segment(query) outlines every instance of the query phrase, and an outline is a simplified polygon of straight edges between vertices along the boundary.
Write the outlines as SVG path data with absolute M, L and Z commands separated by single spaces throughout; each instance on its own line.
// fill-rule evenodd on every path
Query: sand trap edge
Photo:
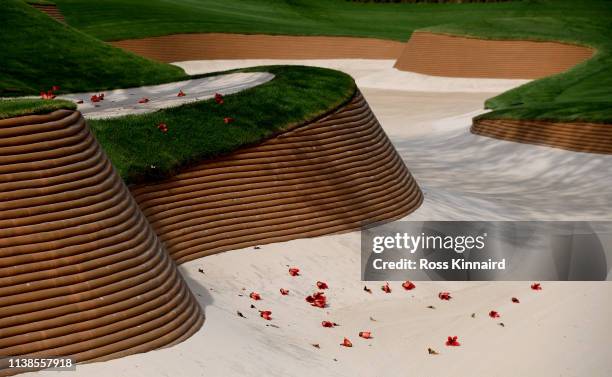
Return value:
M 491 40 L 418 31 L 413 33 L 395 64 L 396 69 L 435 76 L 454 77 L 525 79 L 535 79 L 563 72 L 577 64 L 589 59 L 596 51 L 588 47 L 556 42 L 548 42 L 517 40 Z
M 220 252 L 256 245 L 324 235 L 361 229 L 365 225 L 399 219 L 416 210 L 424 199 L 421 191 L 379 124 L 361 93 L 357 92 L 351 101 L 327 116 L 272 138 L 259 145 L 242 149 L 222 158 L 200 163 L 163 182 L 132 187 L 131 191 L 139 205 L 175 260 L 180 263 Z
M 59 110 L 45 115 L 31 115 L 0 120 L 0 264 L 0 354 L 4 356 L 71 356 L 78 362 L 100 361 L 152 350 L 171 345 L 192 335 L 201 327 L 204 320 L 202 310 L 180 275 L 175 264 L 155 234 L 78 111 Z M 5 359 L 0 364 L 0 377 L 25 372 L 6 369 Z
M 527 120 L 489 119 L 475 119 L 471 128 L 471 132 L 478 135 L 504 140 L 530 144 L 541 145 L 578 152 L 605 154 L 612 154 L 612 125 L 600 123 L 570 122 L 558 122 Z
M 343 59 L 350 58 L 373 59 L 397 59 L 404 47 L 404 43 L 400 42 L 370 38 L 344 37 L 302 36 L 269 35 L 257 34 L 252 35 L 220 33 L 196 33 L 194 34 L 181 34 L 108 42 L 112 45 L 151 59 L 168 63 L 172 62 L 194 60 L 233 59 Z

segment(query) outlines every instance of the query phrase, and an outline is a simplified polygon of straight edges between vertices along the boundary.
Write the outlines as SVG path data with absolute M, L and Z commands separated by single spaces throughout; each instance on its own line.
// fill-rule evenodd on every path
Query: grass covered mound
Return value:
M 46 90 L 54 85 L 59 85 L 63 92 L 89 91 L 138 86 L 186 79 L 186 74 L 179 68 L 155 62 L 149 60 L 110 46 L 94 38 L 63 24 L 59 23 L 28 5 L 23 0 L 3 0 L 0 6 L 0 85 L 0 96 L 12 96 L 37 94 L 42 90 Z
M 72 102 L 63 100 L 52 100 L 30 99 L 9 99 L 7 100 L 0 100 L 0 120 L 19 116 L 37 114 L 44 114 L 61 109 L 67 109 L 72 110 L 76 109 L 76 105 Z
M 260 143 L 263 139 L 324 114 L 349 100 L 355 92 L 355 84 L 351 77 L 341 72 L 321 68 L 294 66 L 273 66 L 241 70 L 246 72 L 265 71 L 274 74 L 274 79 L 262 85 L 225 97 L 223 104 L 217 104 L 215 100 L 201 101 L 142 115 L 133 115 L 109 119 L 87 121 L 97 138 L 122 177 L 128 184 L 160 179 L 173 174 L 181 167 L 202 160 L 226 154 L 243 146 Z M 162 123 L 167 126 L 167 132 L 163 132 L 157 126 Z M 233 122 L 226 124 L 224 118 L 234 118 Z

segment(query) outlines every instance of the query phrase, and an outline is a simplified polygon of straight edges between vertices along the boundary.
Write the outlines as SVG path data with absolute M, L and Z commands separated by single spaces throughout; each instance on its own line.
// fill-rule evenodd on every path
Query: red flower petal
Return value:
M 216 92 L 214 98 L 216 103 L 219 104 L 223 104 L 224 102 L 223 96 L 221 94 L 217 93 Z
M 145 103 L 149 102 L 149 99 L 144 97 L 140 99 L 139 98 L 138 103 Z
M 287 295 L 289 294 L 289 290 L 282 288 L 280 288 L 280 291 L 281 295 Z
M 411 290 L 415 288 L 416 287 L 415 284 L 410 281 L 405 281 L 402 285 L 402 287 L 406 290 Z
M 371 336 L 371 332 L 369 331 L 361 331 L 363 332 L 359 332 L 359 336 L 365 339 L 369 339 L 373 338 Z
M 493 310 L 489 312 L 489 316 L 492 318 L 499 318 L 500 316 L 500 314 L 496 311 Z
M 294 267 L 290 267 L 292 268 L 289 268 L 289 274 L 292 276 L 299 276 L 299 272 L 300 272 L 299 268 Z
M 319 289 L 328 289 L 328 286 L 326 282 L 319 281 L 318 280 L 316 284 Z
M 90 97 L 90 101 L 96 103 L 94 102 L 98 102 L 102 99 L 99 96 L 94 94 Z
M 460 344 L 458 341 L 458 337 L 456 336 L 450 336 L 447 338 L 446 345 L 447 346 L 460 346 Z
M 260 294 L 259 294 L 255 292 L 251 292 L 249 296 L 252 299 L 257 301 L 262 299 L 261 298 Z
M 329 321 L 322 321 L 322 323 L 321 323 L 323 327 L 331 328 L 337 326 L 337 324 L 333 322 Z
M 386 293 L 391 293 L 391 289 L 388 282 L 385 285 L 381 286 L 381 290 L 385 292 Z
M 53 86 L 52 86 L 51 90 L 55 92 L 56 91 L 60 90 L 60 87 L 55 85 Z
M 180 90 L 177 95 L 177 97 L 183 97 L 187 95 L 181 90 Z
M 321 308 L 325 308 L 327 304 L 326 302 L 327 298 L 325 296 L 323 292 L 316 292 L 315 294 L 308 296 L 307 296 L 305 300 L 311 304 L 313 306 Z
M 442 300 L 450 300 L 452 298 L 449 292 L 440 292 L 438 295 L 438 297 Z
M 541 284 L 539 283 L 534 283 L 531 285 L 531 289 L 534 290 L 542 290 Z
M 234 118 L 230 117 L 225 117 L 224 119 L 224 123 L 227 124 L 232 123 L 236 120 Z
M 520 303 L 519 299 L 515 297 L 511 297 L 513 298 L 511 299 L 513 303 Z
M 342 346 L 347 347 L 352 347 L 352 343 L 349 339 L 345 338 L 344 337 L 343 343 L 339 344 Z
M 157 127 L 161 132 L 166 133 L 167 133 L 168 129 L 167 125 L 164 123 L 159 123 Z
M 266 320 L 271 320 L 272 318 L 271 316 L 272 312 L 268 310 L 264 310 L 266 311 L 260 311 L 260 316 Z
M 50 91 L 46 91 L 48 92 L 40 92 L 40 95 L 42 99 L 49 100 L 54 99 L 56 96 Z

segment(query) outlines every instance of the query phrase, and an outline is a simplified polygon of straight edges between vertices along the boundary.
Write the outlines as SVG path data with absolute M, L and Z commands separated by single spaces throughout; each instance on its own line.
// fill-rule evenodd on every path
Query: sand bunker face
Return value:
M 210 33 L 205 34 L 181 34 L 158 37 L 110 42 L 113 45 L 146 57 L 164 62 L 171 62 L 191 60 L 220 59 L 335 59 L 350 58 L 373 59 L 397 59 L 404 48 L 404 43 L 370 38 L 292 36 L 254 35 Z
M 150 350 L 175 343 L 188 337 L 201 326 L 203 319 L 201 311 L 168 255 L 91 133 L 79 112 L 60 110 L 47 115 L 19 117 L 0 121 L 0 310 L 0 355 L 70 355 L 78 361 L 107 359 Z M 0 376 L 14 373 L 9 371 L 0 362 Z
M 416 209 L 422 203 L 422 193 L 386 136 L 361 94 L 357 93 L 351 102 L 328 116 L 269 140 L 257 146 L 241 150 L 218 160 L 204 162 L 162 183 L 135 187 L 131 190 L 141 208 L 176 261 L 182 262 L 215 253 L 247 246 L 322 235 L 342 231 L 355 230 L 370 222 L 401 218 Z
M 584 47 L 554 42 L 512 41 L 488 40 L 436 34 L 425 32 L 415 32 L 407 43 L 405 48 L 395 65 L 397 69 L 404 71 L 410 71 L 429 75 L 453 77 L 533 79 L 560 73 L 593 56 L 594 50 Z
M 499 139 L 531 144 L 544 145 L 573 151 L 593 153 L 612 154 L 612 124 L 584 123 L 579 122 L 571 123 L 521 120 L 491 119 L 476 119 L 471 128 L 472 133 Z

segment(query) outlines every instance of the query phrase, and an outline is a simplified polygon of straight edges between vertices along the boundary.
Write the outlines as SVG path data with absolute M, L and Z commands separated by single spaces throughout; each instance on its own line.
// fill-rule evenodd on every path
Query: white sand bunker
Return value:
M 87 118 L 91 119 L 116 117 L 131 114 L 141 114 L 156 111 L 160 109 L 178 106 L 188 103 L 212 98 L 217 93 L 224 95 L 232 94 L 266 83 L 274 78 L 273 74 L 265 72 L 253 72 L 249 73 L 234 73 L 151 86 L 145 86 L 136 88 L 120 89 L 94 93 L 79 93 L 64 95 L 58 98 L 74 101 L 78 103 L 78 109 Z M 92 97 L 104 93 L 104 99 L 97 102 L 92 101 Z M 178 96 L 181 91 L 184 95 Z

